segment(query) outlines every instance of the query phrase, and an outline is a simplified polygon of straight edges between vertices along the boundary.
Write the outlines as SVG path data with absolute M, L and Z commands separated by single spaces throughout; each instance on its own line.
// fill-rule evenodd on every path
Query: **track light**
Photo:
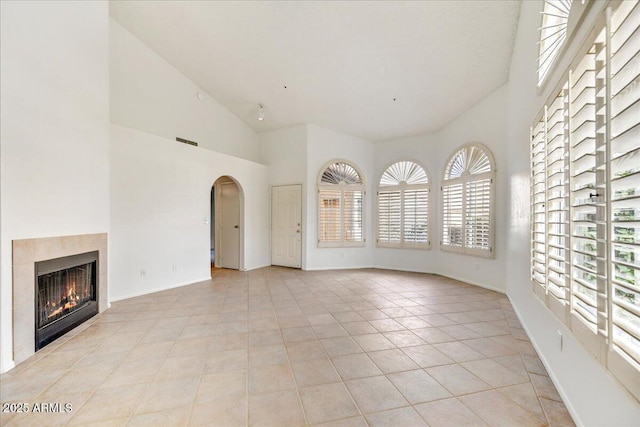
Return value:
M 259 104 L 257 120 L 262 121 L 264 120 L 264 106 L 261 104 Z

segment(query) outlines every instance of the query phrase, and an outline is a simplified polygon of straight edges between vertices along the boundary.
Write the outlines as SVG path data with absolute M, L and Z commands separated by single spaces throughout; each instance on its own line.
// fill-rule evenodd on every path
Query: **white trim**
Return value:
M 12 360 L 10 361 L 9 361 L 1 367 L 0 374 L 3 374 L 15 368 L 16 366 L 15 362 L 16 361 Z
M 346 270 L 367 269 L 374 269 L 377 267 L 367 266 L 346 266 L 342 267 L 313 267 L 309 268 L 309 267 L 301 269 L 304 271 L 326 271 L 333 270 L 337 271 L 342 270 Z
M 547 360 L 544 353 L 540 348 L 523 319 L 517 307 L 513 302 L 507 293 L 507 298 L 517 317 L 519 322 L 536 352 L 556 389 L 563 401 L 567 410 L 578 427 L 581 427 L 585 425 L 579 417 L 577 412 L 574 407 L 571 400 L 559 381 L 551 365 Z M 551 312 L 545 304 L 539 300 L 542 306 L 551 314 Z M 570 330 L 565 329 L 563 332 L 567 332 L 572 335 Z
M 458 276 L 441 273 L 428 273 L 433 274 L 445 277 L 462 282 L 463 283 L 475 286 L 482 288 L 500 293 L 506 296 L 506 290 L 497 288 L 467 279 L 458 277 Z
M 152 290 L 148 292 L 138 292 L 124 295 L 125 296 L 109 300 L 112 302 L 115 302 L 129 299 L 151 294 L 168 290 L 178 288 L 203 282 L 212 280 L 211 276 L 199 279 L 195 279 L 194 281 L 183 282 L 179 282 L 174 284 L 166 285 Z

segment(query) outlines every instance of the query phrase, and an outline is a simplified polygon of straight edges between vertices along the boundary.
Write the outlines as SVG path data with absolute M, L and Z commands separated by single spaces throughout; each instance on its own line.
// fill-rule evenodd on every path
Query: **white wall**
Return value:
M 210 228 L 205 219 L 210 221 L 210 190 L 217 177 L 227 175 L 235 179 L 241 188 L 244 205 L 243 227 L 244 251 L 240 258 L 242 269 L 252 269 L 268 265 L 270 257 L 269 236 L 269 172 L 268 167 L 245 158 L 256 159 L 260 157 L 257 135 L 236 117 L 211 99 L 200 101 L 195 96 L 198 89 L 192 82 L 118 24 L 110 20 L 111 107 L 112 127 L 111 179 L 110 294 L 112 301 L 210 278 Z M 196 147 L 174 141 L 177 134 L 202 144 Z
M 360 268 L 372 266 L 374 238 L 372 215 L 374 180 L 373 144 L 369 141 L 313 125 L 308 125 L 307 175 L 308 189 L 306 201 L 307 219 L 306 225 L 307 235 L 307 243 L 306 247 L 307 259 L 306 268 L 310 270 L 340 268 Z M 317 243 L 318 198 L 317 187 L 319 173 L 325 164 L 334 159 L 348 160 L 356 165 L 363 173 L 367 191 L 365 199 L 365 226 L 366 246 L 362 248 L 318 248 Z
M 179 137 L 198 142 L 200 147 L 254 161 L 260 161 L 259 147 L 256 133 L 232 113 L 208 95 L 201 101 L 195 95 L 203 90 L 115 21 L 110 18 L 111 122 L 117 124 L 145 131 L 174 140 Z
M 386 168 L 396 161 L 404 159 L 416 160 L 427 168 L 431 178 L 430 215 L 431 250 L 415 250 L 376 248 L 374 252 L 374 263 L 376 267 L 435 273 L 504 292 L 506 288 L 504 278 L 507 254 L 506 246 L 507 236 L 505 204 L 505 194 L 507 186 L 506 155 L 507 140 L 506 135 L 506 103 L 507 89 L 504 85 L 436 133 L 416 136 L 374 144 L 375 148 L 375 185 Z M 496 180 L 495 231 L 494 258 L 490 259 L 440 251 L 441 220 L 440 215 L 440 188 L 446 163 L 457 147 L 467 143 L 482 143 L 493 153 L 496 165 Z
M 12 367 L 12 274 L 11 241 L 17 239 L 109 232 L 109 88 L 108 65 L 108 4 L 104 2 L 13 2 L 1 1 L 0 6 L 0 63 L 1 123 L 0 127 L 1 151 L 1 221 L 0 349 L 0 370 L 4 372 Z
M 548 87 L 538 96 L 536 86 L 536 64 L 538 31 L 542 2 L 522 2 L 518 32 L 511 65 L 508 89 L 508 144 L 507 153 L 508 182 L 507 219 L 509 232 L 507 246 L 509 256 L 506 272 L 507 293 L 514 306 L 574 419 L 578 425 L 591 426 L 626 426 L 637 425 L 640 418 L 640 406 L 582 346 L 533 294 L 529 276 L 529 129 L 536 113 L 540 110 L 553 87 Z M 564 69 L 578 46 L 574 43 L 570 48 L 556 75 Z M 595 14 L 606 2 L 599 2 L 585 21 L 587 29 L 593 22 Z M 556 330 L 562 331 L 564 338 L 563 351 L 559 349 L 556 340 Z M 582 40 L 584 33 L 575 39 Z
M 208 279 L 210 275 L 209 243 L 210 237 L 209 224 L 204 220 L 210 218 L 210 189 L 217 178 L 224 175 L 234 178 L 241 188 L 244 200 L 244 269 L 255 269 L 269 264 L 269 232 L 268 213 L 269 199 L 268 168 L 263 165 L 197 147 L 188 146 L 156 135 L 117 125 L 111 125 L 112 148 L 111 175 L 110 300 L 117 300 Z M 145 270 L 146 275 L 141 277 L 141 270 Z
M 307 192 L 309 188 L 307 180 L 307 124 L 295 126 L 266 132 L 259 134 L 259 143 L 261 151 L 261 158 L 269 167 L 269 186 L 297 184 L 302 184 L 302 224 L 307 224 L 309 213 L 306 206 Z M 301 246 L 301 263 L 302 269 L 306 269 L 306 243 L 309 238 L 306 225 L 302 229 Z

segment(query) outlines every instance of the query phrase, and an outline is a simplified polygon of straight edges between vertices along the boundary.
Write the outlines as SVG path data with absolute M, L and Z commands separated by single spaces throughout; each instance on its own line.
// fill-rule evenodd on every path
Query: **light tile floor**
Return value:
M 31 413 L 1 413 L 0 424 L 10 426 L 84 425 L 107 426 L 269 426 L 323 425 L 328 426 L 487 426 L 572 426 L 573 422 L 504 295 L 438 276 L 380 270 L 307 272 L 273 267 L 247 272 L 216 270 L 209 281 L 113 303 L 110 309 L 55 342 L 1 377 L 1 402 L 22 403 Z M 43 403 L 70 404 L 70 411 L 41 412 L 33 413 Z

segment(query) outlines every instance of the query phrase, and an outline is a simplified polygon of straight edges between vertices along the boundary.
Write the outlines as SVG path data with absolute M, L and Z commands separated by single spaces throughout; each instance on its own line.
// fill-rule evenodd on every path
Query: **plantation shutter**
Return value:
M 320 192 L 319 202 L 320 200 L 319 215 L 319 239 L 328 242 L 340 242 L 342 238 L 341 231 L 341 216 L 342 206 L 340 189 L 333 190 L 323 189 Z
M 478 180 L 465 183 L 466 190 L 465 199 L 465 245 L 467 249 L 486 251 L 491 252 L 490 229 L 490 219 L 492 191 L 492 178 Z
M 568 90 L 565 86 L 560 92 L 547 111 L 546 150 L 546 181 L 547 195 L 546 199 L 547 219 L 547 294 L 549 295 L 551 308 L 562 318 L 565 314 L 565 295 L 568 277 L 568 265 L 565 261 L 566 257 L 568 237 L 568 217 L 569 205 L 567 197 L 568 191 L 568 161 L 567 157 L 569 133 L 567 116 L 568 98 Z
M 442 187 L 443 201 L 443 233 L 442 238 L 443 244 L 456 247 L 462 247 L 463 241 L 462 233 L 463 203 L 463 183 L 446 185 Z
M 597 320 L 597 265 L 598 249 L 596 219 L 597 211 L 595 203 L 596 185 L 595 86 L 595 50 L 592 49 L 583 59 L 571 76 L 571 108 L 571 189 L 572 211 L 572 273 L 571 282 L 573 297 L 571 303 L 571 309 L 576 318 L 586 324 L 591 331 L 595 333 Z
M 363 223 L 363 200 L 364 192 L 359 190 L 343 190 L 343 210 L 342 215 L 344 242 L 363 242 L 364 238 L 362 225 Z
M 385 244 L 390 244 L 400 245 L 401 241 L 401 190 L 381 191 L 378 192 L 378 243 Z
M 403 239 L 404 243 L 413 244 L 429 244 L 428 225 L 428 203 L 429 189 L 421 189 L 411 190 L 407 189 L 403 191 L 403 208 L 404 212 L 403 217 Z
M 378 236 L 377 243 L 379 247 L 409 248 L 424 249 L 429 247 L 428 212 L 429 182 L 427 174 L 423 167 L 413 161 L 399 161 L 388 167 L 381 176 L 378 189 Z
M 535 292 L 570 328 L 580 340 L 636 398 L 640 398 L 640 4 L 636 1 L 611 2 L 593 36 L 594 40 L 586 52 L 577 57 L 569 71 L 569 78 L 558 96 L 545 108 L 543 118 L 533 127 L 531 150 L 532 198 L 532 276 Z M 561 181 L 566 178 L 566 149 L 562 149 L 562 134 L 568 135 L 569 155 L 569 208 L 568 223 L 564 220 L 566 187 Z M 546 230 L 547 254 L 543 252 L 541 230 Z M 568 272 L 570 286 L 561 287 L 563 275 Z M 563 310 L 562 297 L 569 300 L 569 315 Z M 568 236 L 561 230 L 568 225 L 571 229 Z M 540 140 L 546 140 L 546 149 L 540 149 Z M 542 122 L 545 129 L 545 138 L 540 137 Z M 541 272 L 544 265 L 546 277 Z
M 613 344 L 609 354 L 609 367 L 636 396 L 640 396 L 640 381 L 633 381 L 634 373 L 636 380 L 640 369 L 640 29 L 640 5 L 636 2 L 624 2 L 613 15 L 611 21 L 611 41 L 610 52 L 611 72 L 610 83 L 611 103 L 610 118 L 611 122 L 610 139 L 611 150 L 610 173 L 611 186 L 610 229 L 612 237 L 610 259 L 610 268 L 612 279 L 612 315 L 611 333 Z
M 449 161 L 445 171 L 442 191 L 443 211 L 441 249 L 447 251 L 461 252 L 467 254 L 486 257 L 491 257 L 493 253 L 493 201 L 494 193 L 493 188 L 494 172 L 490 153 L 484 148 L 478 145 L 467 145 L 455 152 Z
M 327 247 L 364 246 L 365 239 L 364 234 L 364 181 L 361 175 L 354 166 L 342 161 L 333 161 L 326 165 L 321 171 L 318 182 L 318 247 Z
M 531 145 L 531 207 L 532 211 L 531 220 L 532 227 L 531 232 L 531 275 L 535 291 L 541 294 L 546 294 L 546 265 L 547 261 L 546 228 L 546 159 L 545 122 L 543 117 L 532 130 Z

